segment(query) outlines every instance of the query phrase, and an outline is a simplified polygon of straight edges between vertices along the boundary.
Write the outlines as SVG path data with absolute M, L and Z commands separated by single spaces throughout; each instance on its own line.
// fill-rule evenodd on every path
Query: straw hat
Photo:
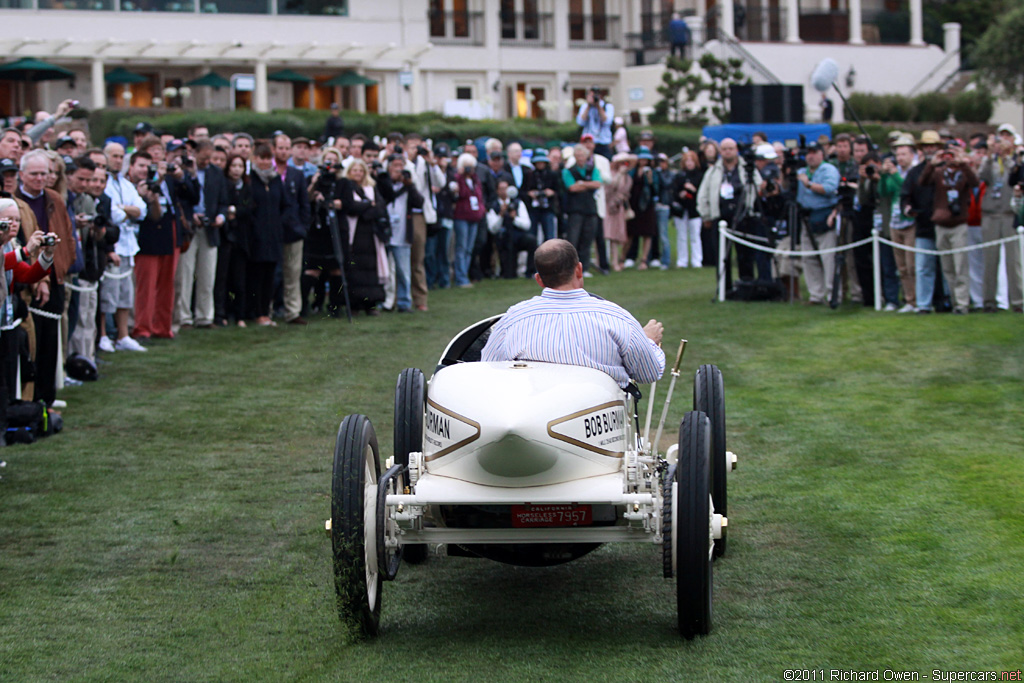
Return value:
M 919 145 L 942 145 L 943 142 L 938 132 L 933 130 L 926 130 L 922 132 L 920 139 L 917 144 Z

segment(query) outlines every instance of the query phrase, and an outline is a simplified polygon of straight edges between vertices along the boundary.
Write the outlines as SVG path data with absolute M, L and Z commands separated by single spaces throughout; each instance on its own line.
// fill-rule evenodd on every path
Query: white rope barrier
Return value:
M 108 279 L 115 280 L 125 279 L 133 274 L 133 268 L 121 273 L 117 273 L 106 271 L 103 273 L 98 281 L 89 285 L 76 285 L 66 281 L 65 287 L 73 291 L 80 292 L 90 292 L 97 291 L 101 282 Z
M 720 262 L 718 270 L 718 301 L 726 301 L 725 278 L 726 241 L 729 240 L 755 250 L 775 255 L 793 257 L 817 256 L 854 249 L 868 244 L 872 245 L 875 310 L 882 310 L 880 250 L 881 244 L 917 254 L 940 256 L 967 252 L 1017 242 L 1020 253 L 1020 264 L 1024 265 L 1024 225 L 1016 229 L 1017 235 L 1002 238 L 988 242 L 946 250 L 936 250 L 913 247 L 897 243 L 882 237 L 878 228 L 872 229 L 872 236 L 856 242 L 833 248 L 804 251 L 781 250 L 762 245 L 743 238 L 729 228 L 724 220 L 719 222 L 719 254 Z M 1022 288 L 1024 288 L 1024 268 L 1022 267 Z

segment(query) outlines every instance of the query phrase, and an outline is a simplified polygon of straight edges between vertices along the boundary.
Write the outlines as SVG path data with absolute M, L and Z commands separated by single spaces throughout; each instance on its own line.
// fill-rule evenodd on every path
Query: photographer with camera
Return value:
M 612 156 L 611 148 L 612 138 L 612 126 L 614 119 L 614 106 L 605 100 L 603 89 L 598 86 L 593 86 L 587 90 L 585 100 L 579 109 L 576 119 L 577 124 L 582 127 L 581 137 L 588 134 L 592 136 L 595 144 L 594 152 L 610 160 Z
M 747 169 L 747 161 L 740 158 L 737 142 L 729 137 L 721 140 L 718 160 L 705 173 L 697 193 L 697 210 L 717 245 L 718 237 L 718 222 L 723 219 L 735 230 L 737 216 L 741 215 L 741 207 L 746 215 L 753 215 L 758 195 L 758 189 L 761 185 L 761 178 L 756 169 Z M 750 280 L 754 278 L 753 267 L 754 259 L 737 249 L 737 256 L 740 279 Z M 732 289 L 731 244 L 730 240 L 726 245 L 726 255 L 719 254 L 716 267 L 722 267 L 724 260 L 726 288 Z
M 987 186 L 982 202 L 982 242 L 990 242 L 1015 235 L 1015 217 L 1011 202 L 1015 189 L 1019 187 L 1024 179 L 1021 165 L 1015 157 L 1015 147 L 1013 143 L 1012 128 L 1004 125 L 1000 127 L 999 136 L 980 165 L 979 178 Z M 983 311 L 993 313 L 998 311 L 996 298 L 1001 249 L 998 245 L 985 248 L 983 252 Z M 1012 311 L 1021 312 L 1024 301 L 1021 288 L 1021 264 L 1018 250 L 1008 243 L 1004 251 L 1009 303 Z
M 70 192 L 73 196 L 72 208 L 75 213 L 84 259 L 84 267 L 78 274 L 78 283 L 88 291 L 79 291 L 78 317 L 69 341 L 68 355 L 77 354 L 95 365 L 96 315 L 99 298 L 98 286 L 110 257 L 116 257 L 115 246 L 119 237 L 119 228 L 109 223 L 108 217 L 99 211 L 96 200 L 90 192 L 96 173 L 97 166 L 87 157 L 80 157 L 75 162 L 76 168 L 68 178 Z
M 688 150 L 683 153 L 681 163 L 682 168 L 675 176 L 669 193 L 670 213 L 674 220 L 676 231 L 677 246 L 676 268 L 699 268 L 703 266 L 703 247 L 701 239 L 702 221 L 697 208 L 697 194 L 705 173 L 700 164 L 697 152 Z
M 49 407 L 55 400 L 57 365 L 64 362 L 58 353 L 60 329 L 60 318 L 64 312 L 65 295 L 64 280 L 76 257 L 76 245 L 72 232 L 71 219 L 64 201 L 57 192 L 46 187 L 50 171 L 50 159 L 44 150 L 32 150 L 22 157 L 20 165 L 20 184 L 15 196 L 22 200 L 31 208 L 40 231 L 44 232 L 44 246 L 60 245 L 52 252 L 54 263 L 48 278 L 39 281 L 35 286 L 34 307 L 45 312 L 57 314 L 58 318 L 54 319 L 41 315 L 34 316 L 36 335 L 36 371 L 35 398 L 44 400 Z
M 348 181 L 344 178 L 341 153 L 333 148 L 326 148 L 321 155 L 321 164 L 312 178 L 308 191 L 313 203 L 313 219 L 304 244 L 304 269 L 302 277 L 302 301 L 305 308 L 308 304 L 310 294 L 315 288 L 314 308 L 318 308 L 323 299 L 323 279 L 329 280 L 329 294 L 328 311 L 331 317 L 338 317 L 344 305 L 341 264 L 335 254 L 332 230 L 340 229 L 340 214 L 342 207 L 342 198 Z
M 395 310 L 400 313 L 408 313 L 412 311 L 413 303 L 411 293 L 411 260 L 413 233 L 414 212 L 422 209 L 424 201 L 423 197 L 416 188 L 411 172 L 407 169 L 405 155 L 393 153 L 388 159 L 387 174 L 378 177 L 378 188 L 386 204 L 386 212 L 390 225 L 391 233 L 387 248 L 389 253 L 393 258 L 395 270 Z
M 936 249 L 942 251 L 966 247 L 968 234 L 966 225 L 970 191 L 978 185 L 979 180 L 962 148 L 954 142 L 950 142 L 930 160 L 921 175 L 921 184 L 934 187 L 934 203 L 932 214 L 936 236 Z M 942 273 L 950 287 L 956 314 L 968 314 L 970 304 L 968 272 L 968 257 L 966 252 L 941 255 Z
M 901 203 L 900 196 L 903 185 L 914 164 L 915 147 L 913 138 L 903 135 L 894 140 L 893 145 L 895 160 L 885 159 L 882 164 L 879 191 L 880 208 L 883 221 L 883 233 L 888 232 L 888 238 L 898 244 L 911 248 L 915 247 L 916 228 L 914 219 L 904 213 L 904 207 Z M 881 245 L 891 251 L 903 291 L 905 305 L 897 311 L 903 313 L 913 313 L 916 308 L 915 255 L 912 251 Z
M 491 206 L 486 217 L 488 230 L 497 237 L 502 279 L 516 279 L 518 254 L 522 251 L 527 251 L 527 259 L 525 276 L 531 279 L 534 271 L 533 253 L 537 246 L 536 236 L 525 204 L 519 197 L 517 188 L 506 178 L 500 178 L 497 183 L 497 199 Z
M 438 220 L 436 195 L 446 183 L 445 175 L 438 165 L 438 160 L 419 134 L 411 133 L 404 138 L 404 153 L 407 160 L 406 169 L 410 173 L 417 191 L 424 200 L 422 210 L 415 210 L 412 215 L 411 255 L 411 294 L 414 307 L 420 311 L 428 311 L 428 293 L 427 273 L 424 262 L 428 232 L 435 231 Z
M 557 237 L 558 229 L 559 199 L 558 189 L 559 185 L 558 171 L 552 169 L 550 159 L 547 152 L 544 148 L 536 148 L 531 158 L 534 169 L 532 174 L 527 175 L 524 185 L 525 192 L 537 225 L 541 228 L 544 241 Z
M 806 167 L 797 170 L 797 203 L 806 217 L 801 243 L 801 250 L 806 252 L 834 248 L 837 243 L 837 232 L 829 224 L 829 217 L 839 201 L 840 174 L 836 167 L 824 162 L 823 150 L 818 143 L 812 143 L 807 146 L 805 154 Z M 822 305 L 831 299 L 833 288 L 839 284 L 834 282 L 835 254 L 807 255 L 803 257 L 803 267 L 809 295 L 807 305 Z
M 187 179 L 198 198 L 193 207 L 192 223 L 194 236 L 187 248 L 181 254 L 176 271 L 176 298 L 174 320 L 179 327 L 212 327 L 215 319 L 214 292 L 219 248 L 228 206 L 227 182 L 221 170 L 211 162 L 215 145 L 208 139 L 197 142 L 194 160 L 189 157 L 186 148 L 182 148 L 179 162 L 187 173 Z M 195 294 L 195 316 L 192 309 L 193 290 Z
M 135 326 L 132 333 L 134 347 L 125 342 L 126 350 L 140 351 L 145 348 L 136 340 L 156 337 L 169 339 L 174 337 L 173 321 L 175 298 L 175 275 L 182 246 L 192 238 L 192 210 L 199 199 L 191 183 L 186 181 L 183 167 L 178 158 L 182 142 L 172 140 L 166 147 L 156 138 L 150 135 L 141 142 L 142 151 L 132 154 L 129 175 L 147 206 L 147 215 L 140 224 L 138 233 L 139 253 L 136 258 L 135 278 L 136 284 Z M 167 148 L 173 152 L 168 159 Z
M 280 290 L 277 303 L 283 308 L 285 322 L 294 325 L 304 325 L 308 322 L 300 316 L 304 307 L 301 292 L 301 278 L 303 262 L 304 243 L 311 220 L 311 207 L 307 189 L 307 181 L 302 171 L 287 164 L 291 156 L 292 144 L 291 137 L 279 131 L 273 135 L 272 142 L 274 169 L 281 179 L 294 214 L 294 219 L 285 223 L 280 268 Z

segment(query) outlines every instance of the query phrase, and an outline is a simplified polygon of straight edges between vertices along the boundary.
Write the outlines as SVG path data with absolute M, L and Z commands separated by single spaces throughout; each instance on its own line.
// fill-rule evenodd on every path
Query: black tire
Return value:
M 418 368 L 406 368 L 399 375 L 396 386 L 394 416 L 394 447 L 395 463 L 408 466 L 410 452 L 421 452 L 423 448 L 423 421 L 426 391 L 424 375 Z M 410 544 L 403 546 L 402 560 L 411 564 L 420 564 L 426 561 L 428 556 L 427 544 Z M 407 472 L 403 477 L 403 487 L 410 483 Z
M 706 415 L 700 412 L 693 411 L 685 414 L 680 426 L 679 443 L 679 457 L 676 469 L 676 503 L 673 507 L 673 520 L 676 531 L 676 572 L 678 621 L 681 634 L 688 639 L 709 633 L 712 625 L 713 575 L 713 562 L 710 539 L 710 497 L 709 492 L 710 422 Z
M 383 581 L 377 566 L 376 540 L 368 537 L 366 518 L 376 519 L 376 504 L 368 512 L 367 505 L 375 501 L 380 471 L 379 453 L 376 435 L 369 419 L 362 415 L 349 415 L 341 422 L 335 446 L 332 482 L 332 535 L 333 563 L 339 618 L 355 640 L 377 635 L 379 628 Z
M 710 488 L 716 514 L 727 516 L 727 476 L 728 465 L 726 453 L 726 422 L 723 377 L 716 365 L 701 365 L 697 371 L 694 384 L 694 410 L 704 412 L 709 418 L 711 425 L 711 481 Z M 722 538 L 715 540 L 714 557 L 719 557 L 725 554 L 727 542 L 727 528 L 722 528 Z

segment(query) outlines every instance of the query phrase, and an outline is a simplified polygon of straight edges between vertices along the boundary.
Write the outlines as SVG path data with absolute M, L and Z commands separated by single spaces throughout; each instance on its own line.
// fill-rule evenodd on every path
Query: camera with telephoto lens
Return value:
M 7 219 L 0 219 L 0 232 L 8 231 L 12 222 Z
M 57 237 L 54 233 L 48 233 L 43 234 L 42 241 L 42 247 L 51 247 L 55 246 Z
M 423 145 L 419 145 L 417 148 L 417 152 L 419 156 L 423 156 L 425 157 L 429 155 L 431 151 L 427 147 Z
M 865 176 L 868 178 L 874 178 L 877 172 L 877 167 L 873 164 L 868 164 L 865 168 Z

